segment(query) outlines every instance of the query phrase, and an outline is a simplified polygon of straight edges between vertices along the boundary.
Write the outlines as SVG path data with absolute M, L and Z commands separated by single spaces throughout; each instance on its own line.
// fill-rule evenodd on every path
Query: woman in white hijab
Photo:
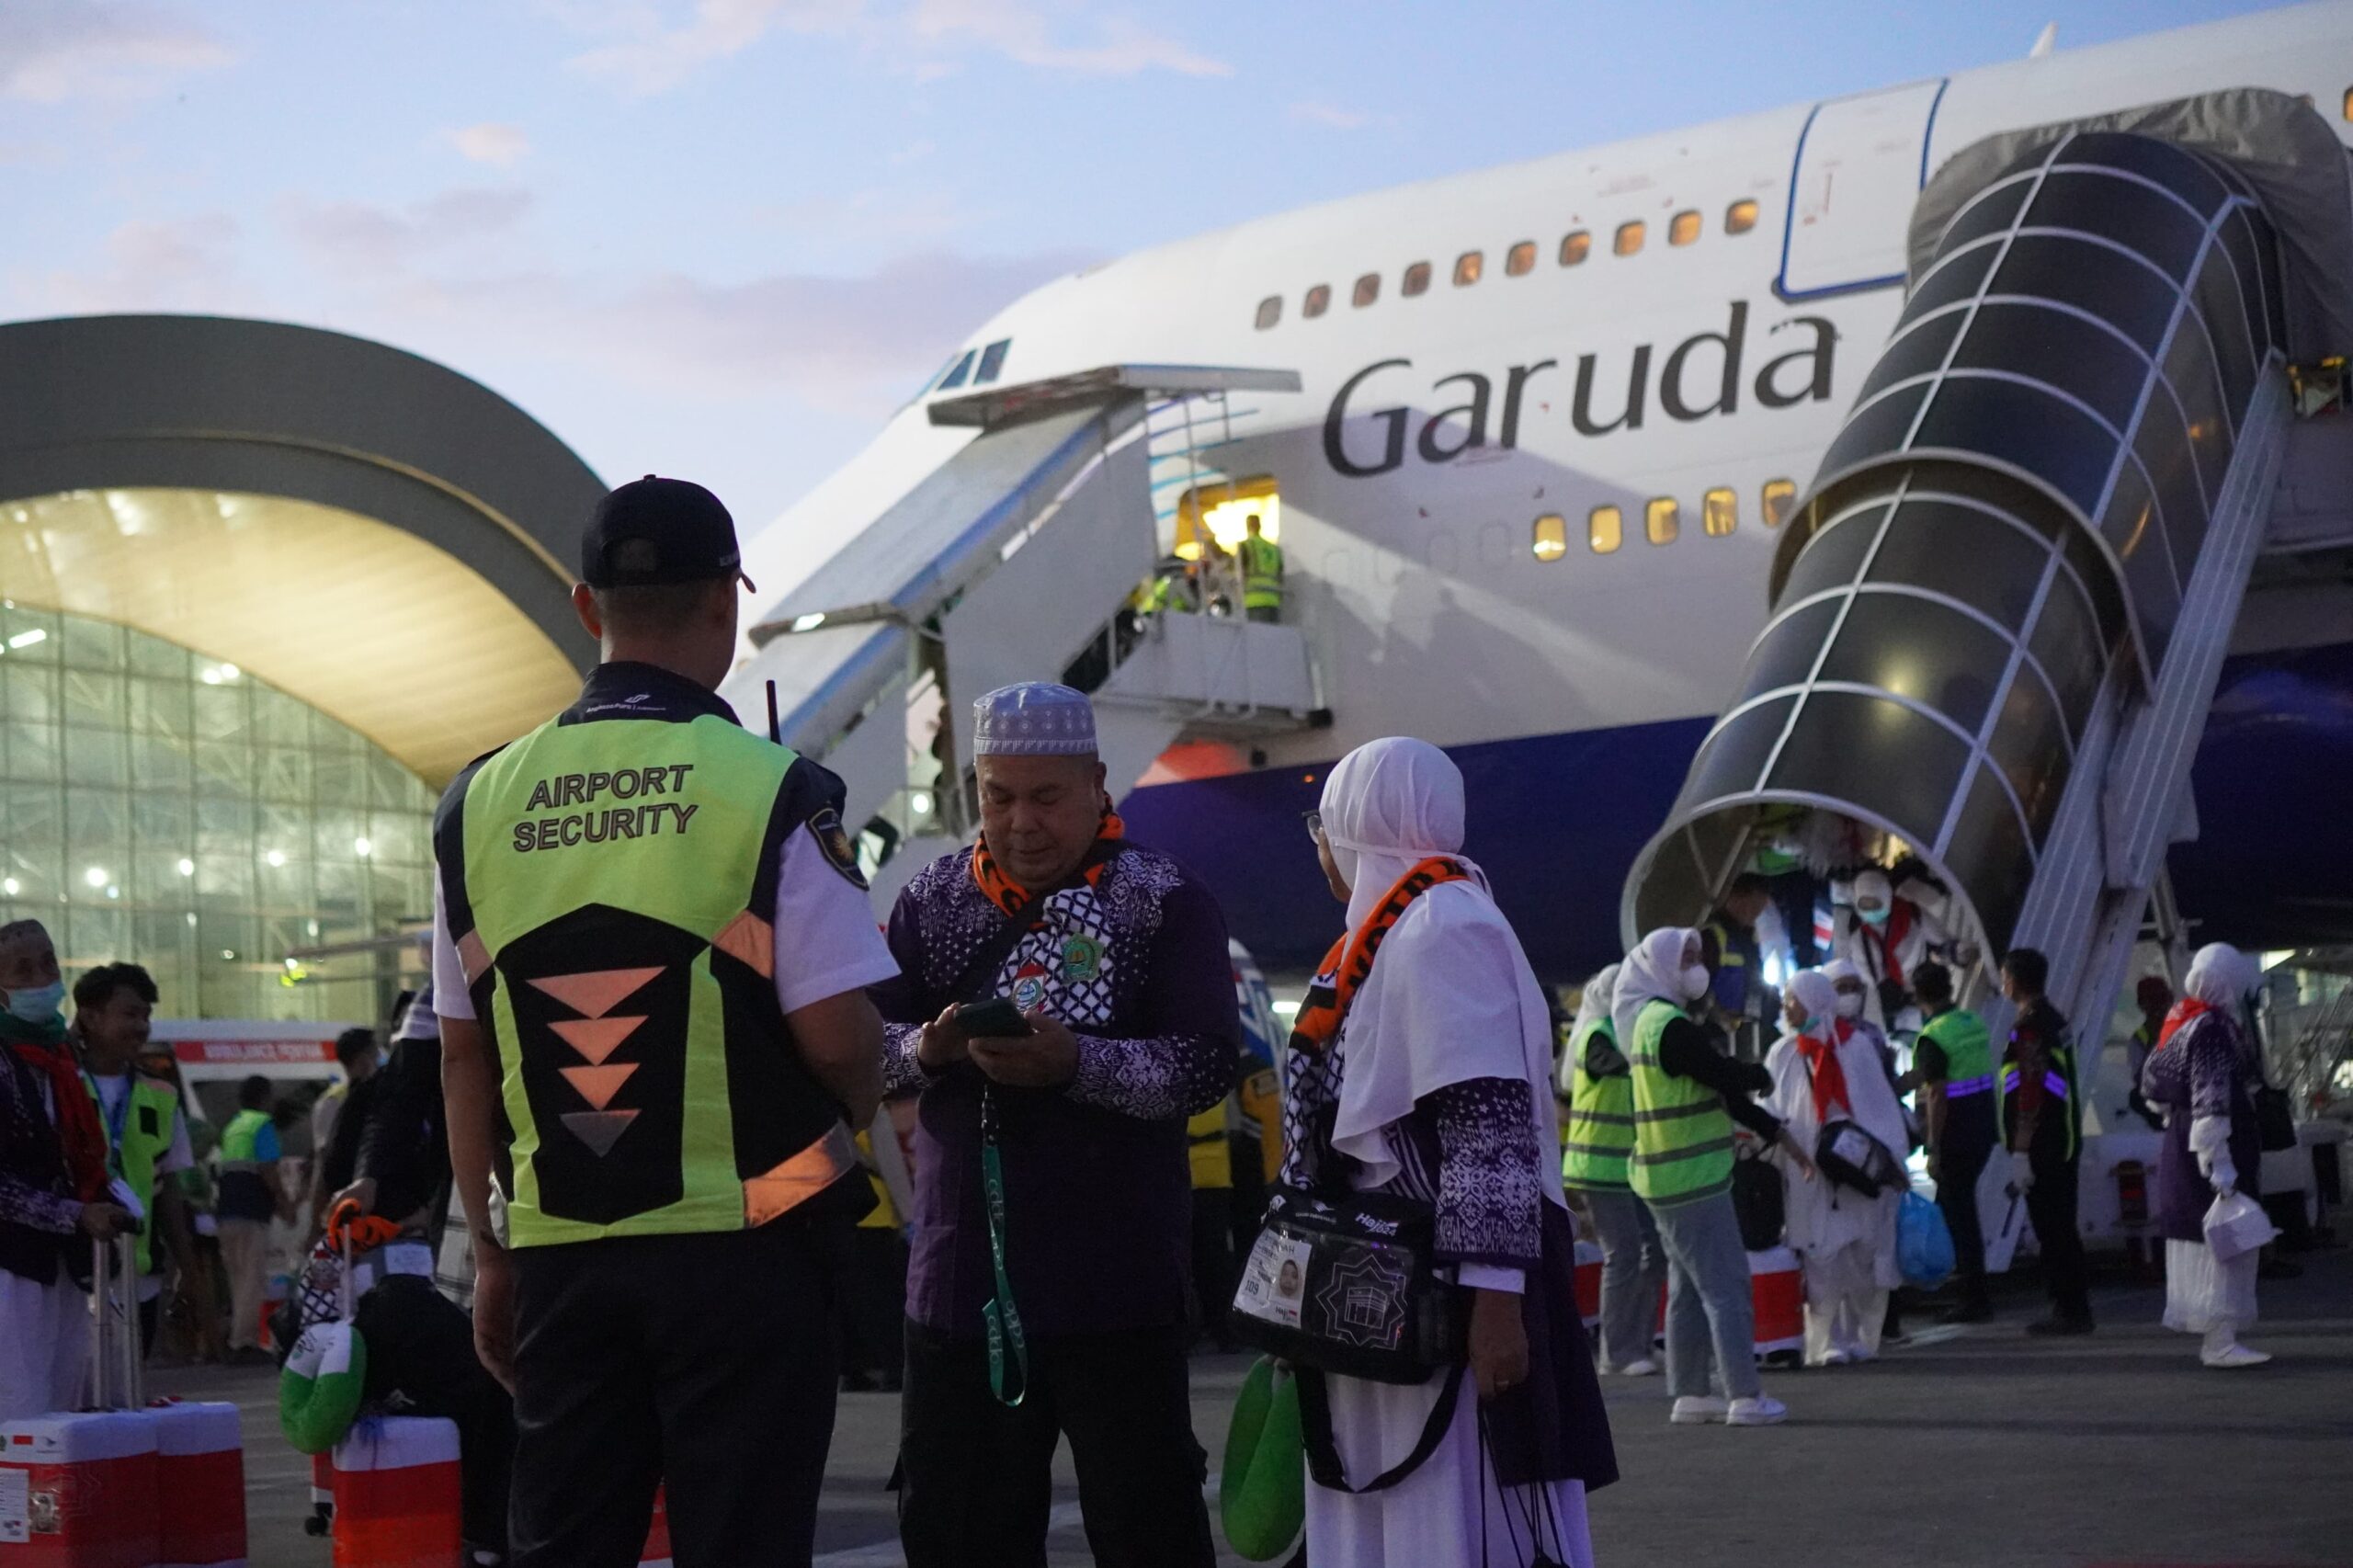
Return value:
M 1335 1180 L 1432 1202 L 1438 1251 L 1472 1297 L 1469 1358 L 1479 1397 L 1463 1399 L 1432 1457 L 1390 1490 L 1355 1494 L 1311 1483 L 1306 1495 L 1306 1551 L 1317 1568 L 1410 1568 L 1478 1562 L 1591 1564 L 1585 1493 L 1616 1479 L 1614 1452 L 1574 1295 L 1574 1233 L 1561 1187 L 1559 1142 L 1551 1099 L 1551 1015 L 1542 992 L 1477 867 L 1461 857 L 1465 805 L 1461 774 L 1440 750 L 1416 740 L 1390 738 L 1357 749 L 1334 767 L 1312 827 L 1334 892 L 1347 902 L 1349 931 L 1335 959 L 1371 934 L 1372 960 L 1320 977 L 1288 1057 L 1286 1182 L 1306 1187 Z M 1430 1419 L 1444 1380 L 1401 1387 L 1330 1375 L 1326 1380 L 1335 1446 L 1351 1484 L 1359 1484 L 1404 1460 Z
M 2202 1335 L 2201 1360 L 2208 1368 L 2233 1369 L 2264 1364 L 2272 1358 L 2238 1343 L 2238 1333 L 2256 1322 L 2258 1251 L 2246 1251 L 2224 1264 L 2207 1243 L 2203 1221 L 2217 1195 L 2237 1191 L 2255 1196 L 2262 1148 L 2253 1096 L 2263 1082 L 2259 1051 L 2242 1019 L 2242 1003 L 2258 977 L 2256 963 L 2233 947 L 2213 943 L 2194 955 L 2181 997 L 2173 1007 L 2142 1071 L 2142 1093 L 2166 1119 L 2157 1173 L 2155 1219 L 2166 1241 L 2166 1328 Z
M 1838 1366 L 1877 1358 L 1890 1291 L 1902 1283 L 1895 1250 L 1899 1192 L 1889 1190 L 1868 1198 L 1821 1175 L 1788 1173 L 1785 1213 L 1789 1244 L 1801 1259 L 1805 1290 L 1805 1359 L 1810 1366 Z M 1801 1146 L 1813 1149 L 1825 1122 L 1852 1120 L 1900 1159 L 1907 1144 L 1903 1115 L 1868 1028 L 1840 1016 L 1837 992 L 1823 971 L 1805 971 L 1792 978 L 1784 1009 L 1789 1029 L 1769 1051 L 1767 1064 L 1775 1083 L 1769 1103 Z

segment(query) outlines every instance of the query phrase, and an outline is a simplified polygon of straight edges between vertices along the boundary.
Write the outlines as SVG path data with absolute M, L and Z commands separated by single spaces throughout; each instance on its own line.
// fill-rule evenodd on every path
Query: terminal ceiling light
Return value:
M 120 896 L 120 891 L 118 885 L 109 884 L 106 890 L 106 896 L 111 900 L 119 900 Z
M 87 885 L 94 889 L 102 888 L 108 885 L 110 880 L 108 873 L 103 868 L 92 867 L 85 869 L 85 880 Z
M 194 876 L 195 865 L 192 859 L 183 857 L 176 863 L 176 870 L 183 878 Z
M 12 897 L 20 892 L 20 882 L 16 879 L 12 877 L 0 880 L 0 892 Z
M 224 961 L 234 961 L 236 955 L 233 949 L 223 949 L 222 952 L 222 957 Z
M 1301 1008 L 1301 1002 L 1290 999 L 1278 999 L 1271 1004 L 1272 1009 L 1277 1015 L 1287 1017 L 1295 1017 Z
M 928 815 L 932 811 L 934 802 L 930 792 L 923 790 L 915 790 L 909 796 L 909 804 L 912 814 L 918 816 Z
M 358 856 L 364 858 L 369 857 L 372 852 L 372 843 L 369 838 L 363 836 L 354 839 L 354 850 Z
M 790 625 L 790 631 L 797 633 L 813 630 L 823 625 L 826 619 L 825 612 L 814 612 L 796 617 Z
M 287 858 L 281 850 L 273 849 L 267 852 L 265 857 L 266 861 L 272 869 L 279 869 L 285 866 Z
M 18 650 L 46 642 L 48 635 L 46 630 L 37 628 L 14 634 L 7 639 L 7 647 Z

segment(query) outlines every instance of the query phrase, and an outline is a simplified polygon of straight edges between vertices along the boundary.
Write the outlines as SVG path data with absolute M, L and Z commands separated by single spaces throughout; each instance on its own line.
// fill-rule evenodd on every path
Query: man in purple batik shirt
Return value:
M 1206 1460 L 1190 1429 L 1186 1358 L 1190 1196 L 1185 1120 L 1231 1090 L 1241 1033 L 1223 919 L 1208 890 L 1165 856 L 1126 843 L 1105 793 L 1091 707 L 1071 688 L 1032 683 L 995 692 L 975 705 L 981 841 L 919 871 L 900 894 L 887 933 L 902 975 L 871 992 L 887 1025 L 886 1095 L 919 1097 L 903 1427 L 902 1530 L 909 1568 L 1042 1561 L 1055 1446 L 1070 1437 L 1088 1538 L 1098 1562 L 1206 1568 L 1215 1560 L 1201 1494 Z M 991 997 L 1011 1001 L 1032 1032 L 989 1038 L 959 1025 L 958 1006 Z M 1001 1275 L 991 1239 L 990 1208 L 1000 1210 Z M 988 1202 L 994 1164 L 1000 1202 Z

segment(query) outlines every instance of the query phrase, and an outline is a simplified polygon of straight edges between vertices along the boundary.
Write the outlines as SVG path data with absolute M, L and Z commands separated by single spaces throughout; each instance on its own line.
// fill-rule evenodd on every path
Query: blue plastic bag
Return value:
M 1915 1192 L 1904 1193 L 1899 1210 L 1897 1248 L 1899 1268 L 1907 1284 L 1921 1290 L 1932 1290 L 1944 1282 L 1956 1269 L 1956 1252 L 1950 1233 L 1938 1206 Z

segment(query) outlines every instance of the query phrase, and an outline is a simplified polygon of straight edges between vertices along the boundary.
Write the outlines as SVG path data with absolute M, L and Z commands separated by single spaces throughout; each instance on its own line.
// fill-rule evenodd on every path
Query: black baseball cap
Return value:
M 598 504 L 582 540 L 582 579 L 592 588 L 681 584 L 735 578 L 751 585 L 741 571 L 741 554 L 731 514 L 711 492 L 688 481 L 650 475 L 614 489 Z

